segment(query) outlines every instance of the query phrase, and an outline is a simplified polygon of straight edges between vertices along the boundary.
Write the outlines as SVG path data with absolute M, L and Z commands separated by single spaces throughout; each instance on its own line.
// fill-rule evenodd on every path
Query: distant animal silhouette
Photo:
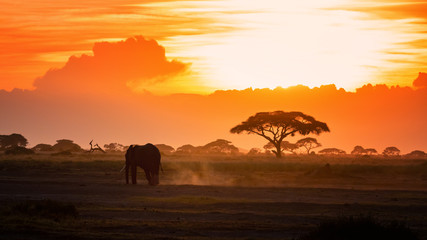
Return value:
M 159 184 L 159 172 L 160 164 L 161 157 L 160 152 L 157 147 L 150 143 L 144 145 L 131 145 L 128 149 L 125 155 L 126 161 L 125 168 L 126 180 L 126 184 L 129 184 L 129 166 L 131 169 L 132 184 L 137 184 L 137 166 L 141 167 L 144 171 L 149 184 L 154 186 Z

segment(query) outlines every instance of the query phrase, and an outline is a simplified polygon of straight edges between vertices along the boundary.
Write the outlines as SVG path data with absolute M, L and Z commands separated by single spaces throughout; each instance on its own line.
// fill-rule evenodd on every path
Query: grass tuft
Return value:
M 34 218 L 41 218 L 53 220 L 57 222 L 67 219 L 74 218 L 74 219 L 79 217 L 79 214 L 75 206 L 71 204 L 46 199 L 44 200 L 31 200 L 21 201 L 13 203 L 5 204 L 2 215 L 5 216 L 22 216 Z
M 335 219 L 323 222 L 314 230 L 301 238 L 299 240 L 361 240 L 359 239 L 368 240 L 376 240 L 380 239 L 395 240 L 414 240 L 418 239 L 417 236 L 404 222 L 394 221 L 390 223 L 383 223 L 371 216 L 359 216 L 355 217 L 351 216 L 347 217 L 343 216 Z

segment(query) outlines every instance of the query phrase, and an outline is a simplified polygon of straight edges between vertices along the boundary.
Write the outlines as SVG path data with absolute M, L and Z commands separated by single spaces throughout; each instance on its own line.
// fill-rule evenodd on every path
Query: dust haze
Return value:
M 278 160 L 272 156 L 265 157 L 257 156 L 253 157 L 247 156 L 191 156 L 187 157 L 177 156 L 167 156 L 162 159 L 164 172 L 160 174 L 161 184 L 170 185 L 222 186 L 231 187 L 330 187 L 372 189 L 425 189 L 427 176 L 423 171 L 427 166 L 422 159 L 410 159 L 404 158 L 384 159 L 380 157 L 342 157 L 320 156 L 294 156 L 290 155 Z

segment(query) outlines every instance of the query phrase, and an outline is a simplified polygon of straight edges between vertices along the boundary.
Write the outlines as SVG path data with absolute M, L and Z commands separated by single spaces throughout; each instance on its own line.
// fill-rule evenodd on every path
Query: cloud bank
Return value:
M 165 55 L 165 49 L 154 40 L 148 40 L 141 36 L 137 36 L 123 41 L 113 43 L 107 42 L 103 42 L 95 43 L 93 50 L 93 56 L 83 55 L 79 57 L 75 56 L 70 57 L 66 64 L 62 68 L 49 70 L 45 75 L 35 80 L 34 84 L 36 91 L 44 93 L 79 94 L 114 94 L 118 93 L 129 92 L 129 88 L 139 88 L 167 81 L 174 76 L 184 73 L 189 65 L 175 60 L 168 61 Z
M 413 85 L 414 87 L 419 88 L 427 87 L 427 73 L 424 73 L 420 72 L 417 78 L 414 80 Z
M 287 111 L 300 111 L 328 124 L 332 132 L 315 136 L 325 148 L 334 147 L 350 151 L 358 144 L 366 148 L 376 148 L 379 152 L 389 146 L 397 146 L 404 154 L 417 149 L 426 151 L 427 119 L 427 87 L 417 88 L 367 84 L 353 92 L 348 92 L 343 89 L 338 89 L 333 85 L 310 88 L 302 85 L 287 88 L 265 89 L 256 89 L 217 91 L 209 95 L 187 94 L 177 94 L 165 96 L 159 96 L 147 94 L 132 94 L 116 96 L 77 95 L 71 96 L 50 96 L 32 91 L 0 91 L 0 109 L 4 117 L 0 119 L 0 134 L 22 133 L 27 138 L 32 146 L 41 143 L 54 144 L 55 140 L 64 138 L 71 139 L 84 147 L 94 138 L 100 144 L 115 142 L 124 144 L 163 143 L 177 147 L 185 144 L 200 145 L 220 138 L 229 140 L 236 146 L 248 149 L 252 147 L 262 147 L 266 141 L 260 137 L 243 134 L 229 134 L 230 129 L 257 112 L 282 110 Z M 296 136 L 285 139 L 294 143 L 303 136 Z

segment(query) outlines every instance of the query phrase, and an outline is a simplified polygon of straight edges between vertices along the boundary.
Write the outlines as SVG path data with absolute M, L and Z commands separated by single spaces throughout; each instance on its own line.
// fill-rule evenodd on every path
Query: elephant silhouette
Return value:
M 125 156 L 126 161 L 125 166 L 126 184 L 129 184 L 129 167 L 131 170 L 132 184 L 137 184 L 137 166 L 141 167 L 144 171 L 149 184 L 154 186 L 159 184 L 159 172 L 160 164 L 161 157 L 160 152 L 157 147 L 150 143 L 144 145 L 131 145 L 127 150 Z

